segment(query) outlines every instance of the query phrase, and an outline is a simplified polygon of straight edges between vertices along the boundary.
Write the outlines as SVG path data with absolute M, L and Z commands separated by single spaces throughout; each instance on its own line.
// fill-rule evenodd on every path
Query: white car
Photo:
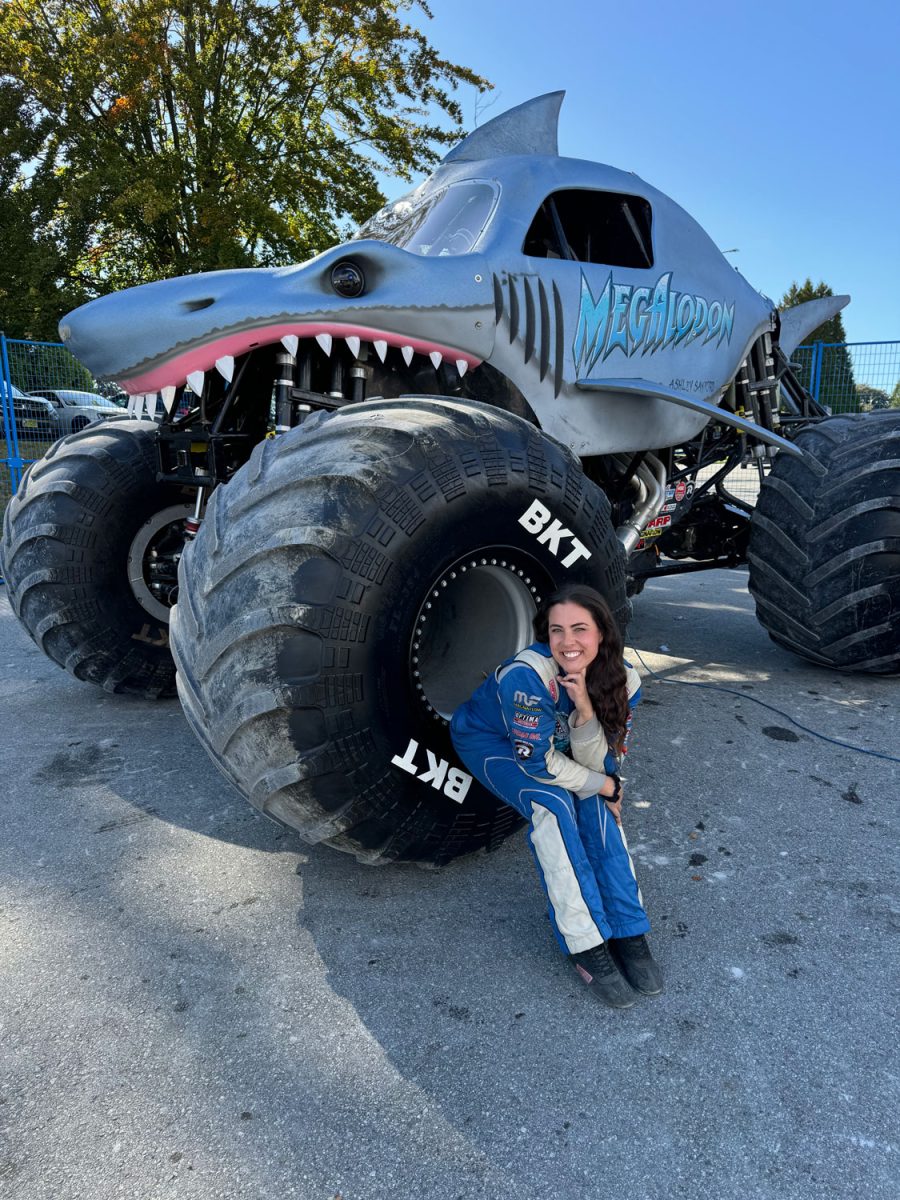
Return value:
M 122 414 L 122 409 L 112 401 L 96 393 L 71 389 L 35 389 L 30 391 L 29 395 L 46 399 L 54 406 L 53 419 L 55 437 L 62 436 L 76 431 L 93 422 Z

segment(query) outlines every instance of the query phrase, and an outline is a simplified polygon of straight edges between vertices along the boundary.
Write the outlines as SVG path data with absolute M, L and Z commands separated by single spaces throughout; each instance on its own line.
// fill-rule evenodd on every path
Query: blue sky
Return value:
M 421 22 L 440 53 L 487 76 L 496 87 L 481 104 L 480 122 L 539 93 L 566 89 L 560 122 L 560 153 L 632 170 L 684 206 L 723 249 L 738 248 L 729 258 L 753 286 L 777 301 L 792 281 L 810 276 L 854 297 L 843 315 L 849 341 L 900 340 L 900 110 L 900 8 L 887 0 L 748 2 L 583 0 L 429 0 L 434 20 Z M 467 87 L 461 94 L 468 126 L 475 123 L 475 92 Z M 386 185 L 391 198 L 406 189 L 398 180 Z

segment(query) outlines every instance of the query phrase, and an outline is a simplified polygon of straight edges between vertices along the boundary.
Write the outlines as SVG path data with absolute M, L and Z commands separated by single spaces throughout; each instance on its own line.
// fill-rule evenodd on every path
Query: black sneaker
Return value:
M 609 1006 L 616 1008 L 628 1008 L 635 1002 L 635 998 L 613 961 L 605 944 L 569 956 L 573 965 L 595 996 Z
M 649 996 L 659 995 L 663 989 L 663 982 L 661 970 L 651 955 L 645 935 L 639 935 L 633 937 L 609 939 L 608 943 L 610 954 L 627 981 L 636 991 Z

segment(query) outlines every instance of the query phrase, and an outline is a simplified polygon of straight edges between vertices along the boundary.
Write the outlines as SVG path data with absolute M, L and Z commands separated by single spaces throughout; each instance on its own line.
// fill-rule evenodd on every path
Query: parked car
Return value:
M 29 396 L 11 384 L 10 400 L 17 432 L 21 440 L 42 441 L 53 440 L 59 436 L 56 426 L 54 405 L 47 398 Z M 7 436 L 4 406 L 0 406 L 0 434 L 5 440 Z
M 29 391 L 29 396 L 45 398 L 53 406 L 54 436 L 58 437 L 74 432 L 96 421 L 120 414 L 122 409 L 111 400 L 96 393 L 71 389 L 57 389 L 42 388 Z

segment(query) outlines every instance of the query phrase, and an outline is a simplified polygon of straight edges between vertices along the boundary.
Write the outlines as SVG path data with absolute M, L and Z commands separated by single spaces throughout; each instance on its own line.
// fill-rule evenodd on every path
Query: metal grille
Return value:
M 86 403 L 110 404 L 120 391 L 115 384 L 98 384 L 86 368 L 59 343 L 37 342 L 8 339 L 0 332 L 0 513 L 19 485 L 23 471 L 29 464 L 42 456 L 54 441 L 96 418 L 98 414 L 64 406 L 53 395 L 58 391 L 85 393 Z

